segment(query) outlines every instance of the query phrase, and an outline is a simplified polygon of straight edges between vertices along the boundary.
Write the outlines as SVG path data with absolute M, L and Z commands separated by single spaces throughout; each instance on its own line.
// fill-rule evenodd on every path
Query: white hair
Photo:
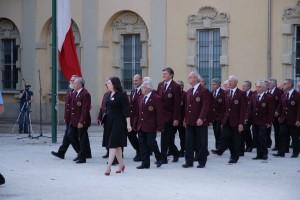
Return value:
M 196 78 L 198 82 L 202 81 L 202 77 L 201 76 L 198 72 L 194 71 L 193 71 L 189 74 L 192 75 Z
M 144 87 L 150 89 L 150 91 L 153 91 L 153 86 L 151 81 L 144 81 L 142 85 L 142 87 Z
M 229 76 L 229 79 L 233 79 L 231 80 L 238 82 L 238 77 L 234 75 Z
M 152 82 L 152 79 L 149 77 L 144 77 L 143 80 L 143 82 L 149 81 Z

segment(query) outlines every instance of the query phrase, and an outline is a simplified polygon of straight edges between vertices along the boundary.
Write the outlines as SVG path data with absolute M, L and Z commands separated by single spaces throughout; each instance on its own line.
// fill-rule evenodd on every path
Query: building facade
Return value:
M 196 69 L 209 84 L 211 78 L 220 77 L 224 82 L 231 73 L 237 75 L 241 81 L 246 80 L 254 81 L 271 77 L 277 78 L 280 83 L 286 78 L 292 78 L 300 82 L 300 0 L 184 0 L 71 0 L 72 26 L 74 34 L 77 52 L 86 83 L 86 87 L 92 95 L 92 117 L 95 122 L 105 89 L 104 85 L 107 78 L 113 75 L 120 77 L 126 90 L 132 87 L 131 78 L 136 73 L 140 73 L 144 76 L 150 76 L 156 85 L 161 79 L 161 70 L 167 66 L 173 67 L 175 73 L 175 80 L 183 80 L 186 84 L 185 89 L 188 89 L 187 74 L 191 71 Z M 51 0 L 0 0 L 0 48 L 1 66 L 0 75 L 1 79 L 0 88 L 3 94 L 7 111 L 1 118 L 13 119 L 18 117 L 19 109 L 17 95 L 24 86 L 24 81 L 31 82 L 31 89 L 34 93 L 34 101 L 32 105 L 32 121 L 38 121 L 40 114 L 40 96 L 42 104 L 42 117 L 44 122 L 51 122 L 51 50 L 52 46 L 51 9 Z M 63 121 L 64 94 L 68 85 L 58 68 L 57 74 L 58 80 L 58 103 L 57 108 L 59 121 Z

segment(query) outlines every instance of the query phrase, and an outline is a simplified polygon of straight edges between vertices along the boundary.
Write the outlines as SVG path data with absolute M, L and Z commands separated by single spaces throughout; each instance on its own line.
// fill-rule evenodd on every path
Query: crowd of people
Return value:
M 183 80 L 174 81 L 174 71 L 169 67 L 162 70 L 162 80 L 155 89 L 150 77 L 143 77 L 139 74 L 133 75 L 133 88 L 128 99 L 127 93 L 122 89 L 119 77 L 112 77 L 107 80 L 106 85 L 107 91 L 104 95 L 97 120 L 97 124 L 104 126 L 102 146 L 106 148 L 107 152 L 103 157 L 108 159 L 105 175 L 110 175 L 112 165 L 119 164 L 118 173 L 124 172 L 123 152 L 128 138 L 136 153 L 133 161 L 142 163 L 136 169 L 150 169 L 150 157 L 153 153 L 156 159 L 155 166 L 160 167 L 169 162 L 168 156 L 173 156 L 172 162 L 178 162 L 180 157 L 185 157 L 183 168 L 193 167 L 195 162 L 198 162 L 197 168 L 205 168 L 209 153 L 208 148 L 208 127 L 212 125 L 215 138 L 215 148 L 210 151 L 220 156 L 229 148 L 230 153 L 229 164 L 237 163 L 240 156 L 255 149 L 257 153 L 253 160 L 268 160 L 268 149 L 272 147 L 271 131 L 273 126 L 275 141 L 273 151 L 278 151 L 272 155 L 283 158 L 290 150 L 290 138 L 292 142 L 292 158 L 298 158 L 300 150 L 300 94 L 294 87 L 294 80 L 287 79 L 277 87 L 277 79 L 259 80 L 255 83 L 255 90 L 251 91 L 252 85 L 251 81 L 244 81 L 240 90 L 238 86 L 238 77 L 234 75 L 229 76 L 228 80 L 223 83 L 217 78 L 211 80 L 211 91 L 206 88 L 206 83 L 199 73 L 194 71 L 187 76 L 191 88 L 184 92 Z M 52 155 L 63 159 L 70 144 L 79 155 L 73 160 L 77 163 L 85 163 L 87 158 L 92 158 L 88 134 L 88 128 L 91 123 L 90 113 L 91 103 L 91 96 L 85 88 L 83 78 L 73 75 L 70 81 L 70 88 L 67 92 L 65 104 L 65 115 L 66 129 L 62 144 L 57 152 L 51 151 Z M 180 149 L 175 145 L 175 134 L 179 131 Z M 159 132 L 161 132 L 160 149 L 156 139 Z M 300 90 L 300 82 L 297 89 Z

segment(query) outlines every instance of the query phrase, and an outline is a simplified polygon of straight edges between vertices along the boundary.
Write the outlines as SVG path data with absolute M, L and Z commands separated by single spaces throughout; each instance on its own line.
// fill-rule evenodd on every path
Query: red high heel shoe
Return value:
M 109 172 L 105 172 L 104 175 L 109 176 L 111 171 L 111 169 Z
M 122 170 L 117 170 L 116 173 L 119 173 L 124 172 L 125 168 L 125 165 L 122 165 L 124 166 L 120 169 Z

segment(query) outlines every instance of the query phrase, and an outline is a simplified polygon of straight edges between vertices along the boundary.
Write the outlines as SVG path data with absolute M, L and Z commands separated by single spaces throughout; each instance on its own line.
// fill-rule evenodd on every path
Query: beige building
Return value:
M 144 76 L 150 76 L 156 85 L 161 79 L 161 70 L 166 66 L 171 66 L 175 72 L 175 79 L 182 79 L 186 84 L 185 88 L 188 89 L 187 74 L 196 69 L 209 84 L 210 78 L 219 77 L 224 81 L 231 74 L 236 74 L 240 80 L 249 80 L 254 81 L 271 77 L 277 78 L 279 82 L 286 78 L 300 79 L 300 1 L 296 0 L 125 0 L 71 0 L 71 8 L 73 23 L 73 28 L 77 51 L 86 83 L 86 87 L 92 95 L 92 118 L 95 123 L 104 90 L 105 79 L 115 74 L 122 79 L 124 88 L 128 90 L 131 88 L 131 77 L 136 73 L 140 73 Z M 34 102 L 32 106 L 32 121 L 39 121 L 39 110 L 40 91 L 42 98 L 42 109 L 43 121 L 50 122 L 51 114 L 51 0 L 0 0 L 0 54 L 1 76 L 0 89 L 3 93 L 6 108 L 6 112 L 1 118 L 13 119 L 17 118 L 19 105 L 16 96 L 24 86 L 23 79 L 31 83 L 34 94 Z M 68 84 L 63 78 L 58 70 L 58 115 L 59 121 L 63 121 L 64 94 Z M 41 81 L 41 91 L 39 81 L 39 70 Z

